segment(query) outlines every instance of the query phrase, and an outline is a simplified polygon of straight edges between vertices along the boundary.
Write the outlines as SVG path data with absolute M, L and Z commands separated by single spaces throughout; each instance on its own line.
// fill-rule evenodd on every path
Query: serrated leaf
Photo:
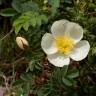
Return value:
M 28 31 L 29 25 L 29 23 L 27 21 L 23 26 L 24 30 L 27 31 Z
M 16 34 L 20 31 L 22 27 L 26 30 L 24 31 L 28 31 L 29 26 L 37 27 L 35 26 L 38 25 L 40 26 L 42 23 L 42 21 L 46 22 L 45 18 L 46 20 L 47 18 L 45 15 L 41 14 L 40 14 L 37 12 L 26 12 L 23 14 L 13 22 L 13 27 L 15 28 L 15 32 Z M 42 18 L 41 19 L 41 17 L 42 17 Z M 43 19 L 43 17 L 44 17 L 44 18 Z
M 79 71 L 75 69 L 76 70 L 72 70 L 68 72 L 67 77 L 70 78 L 75 78 L 79 76 Z
M 2 9 L 0 12 L 1 17 L 2 16 L 9 17 L 16 15 L 18 13 L 12 8 L 5 8 L 7 9 Z

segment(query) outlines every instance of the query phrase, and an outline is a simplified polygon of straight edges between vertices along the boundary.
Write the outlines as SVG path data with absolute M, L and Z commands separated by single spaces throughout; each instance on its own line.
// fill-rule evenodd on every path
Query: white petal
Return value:
M 83 35 L 83 29 L 79 24 L 71 22 L 68 22 L 66 25 L 66 35 L 67 35 L 73 39 L 76 44 L 78 42 L 82 39 Z
M 57 53 L 50 55 L 48 55 L 48 58 L 49 62 L 55 66 L 59 67 L 63 67 L 64 65 L 68 65 L 70 63 L 70 59 L 67 57 L 61 54 Z
M 57 48 L 55 42 L 54 43 L 54 39 L 52 35 L 53 34 L 47 33 L 46 32 L 42 38 L 41 45 L 41 46 L 45 53 L 48 54 L 52 54 L 57 52 Z
M 68 21 L 64 19 L 62 20 L 55 21 L 52 25 L 51 30 L 51 31 L 54 37 L 59 36 L 61 36 L 65 34 L 66 24 L 70 21 Z
M 74 49 L 73 53 L 71 55 L 70 53 L 70 58 L 71 58 L 76 61 L 79 61 L 85 58 L 86 58 L 86 57 L 88 54 L 90 47 L 89 42 L 85 40 L 83 40 L 78 43 L 77 44 L 75 48 Z

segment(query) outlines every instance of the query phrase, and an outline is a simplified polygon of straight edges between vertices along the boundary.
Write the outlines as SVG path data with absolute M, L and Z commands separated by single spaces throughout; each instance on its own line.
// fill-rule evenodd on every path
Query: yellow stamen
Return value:
M 70 53 L 74 46 L 74 40 L 67 36 L 58 36 L 57 38 L 56 36 L 55 43 L 56 41 L 56 45 L 57 47 L 59 52 L 64 54 L 67 55 Z

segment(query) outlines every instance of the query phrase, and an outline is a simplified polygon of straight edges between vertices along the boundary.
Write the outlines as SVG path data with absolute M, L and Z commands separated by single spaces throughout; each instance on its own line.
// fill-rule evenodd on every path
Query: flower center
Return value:
M 55 39 L 56 45 L 57 47 L 59 52 L 64 54 L 67 55 L 70 53 L 74 46 L 74 40 L 67 36 L 60 36 L 56 37 L 56 41 Z

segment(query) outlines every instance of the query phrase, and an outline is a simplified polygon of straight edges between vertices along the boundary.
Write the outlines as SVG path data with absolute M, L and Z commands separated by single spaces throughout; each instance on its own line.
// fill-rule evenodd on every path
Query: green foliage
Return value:
M 19 80 L 17 80 L 15 82 L 13 82 L 13 86 L 14 86 L 19 89 L 16 89 L 17 90 L 17 95 L 16 96 L 20 96 L 20 95 L 27 96 L 29 95 L 29 91 L 30 91 L 30 83 L 32 83 L 32 80 L 33 80 L 33 75 L 29 73 L 26 74 L 23 74 L 23 75 L 22 74 Z M 19 88 L 18 88 L 19 87 Z
M 0 0 L 0 54 L 0 86 L 2 86 L 8 91 L 8 95 L 6 92 L 6 95 L 11 96 L 13 96 L 13 93 L 17 94 L 14 96 L 95 96 L 96 94 L 95 89 L 96 91 L 96 0 Z M 79 23 L 84 29 L 84 38 L 82 39 L 88 40 L 91 46 L 91 48 L 87 58 L 79 62 L 75 62 L 71 60 L 71 61 L 70 65 L 62 67 L 62 68 L 55 67 L 49 63 L 44 53 L 41 48 L 41 41 L 42 37 L 46 32 L 50 32 L 50 29 L 53 22 L 61 19 L 66 19 L 73 22 Z M 15 40 L 17 36 L 17 35 L 26 38 L 26 39 L 29 43 L 29 47 L 24 50 L 20 50 L 20 49 L 17 45 Z M 46 1 L 45 3 L 43 2 Z
M 60 0 L 49 0 L 52 7 L 51 9 L 53 17 L 56 13 L 58 7 L 59 9 L 60 4 Z
M 29 26 L 34 26 L 32 27 L 40 26 L 44 20 L 45 23 L 47 21 L 47 17 L 43 14 L 38 14 L 40 13 L 30 11 L 30 12 L 23 13 L 19 18 L 14 21 L 13 26 L 15 29 L 15 33 L 18 34 L 18 33 L 22 27 L 23 27 L 25 31 L 28 31 Z
M 53 75 L 53 78 L 57 79 L 57 81 L 63 82 L 61 84 L 64 83 L 65 85 L 70 86 L 74 85 L 76 81 L 73 79 L 79 76 L 79 74 L 77 69 L 71 70 L 68 71 L 68 66 L 65 66 L 61 70 L 60 69 L 55 70 L 55 74 Z M 61 78 L 61 79 L 60 79 Z M 61 81 L 60 80 L 61 80 Z
M 37 5 L 35 2 L 24 0 L 13 0 L 12 5 L 13 8 L 18 12 L 23 13 L 29 11 L 39 11 L 38 3 Z M 26 1 L 28 2 L 25 2 Z
M 68 78 L 75 78 L 79 76 L 79 74 L 78 70 L 74 69 L 76 70 L 70 70 L 68 74 L 67 75 Z
M 46 83 L 48 84 L 46 84 L 39 90 L 37 94 L 39 95 L 37 96 L 63 96 L 64 94 L 65 87 L 69 87 L 77 85 L 76 84 L 76 80 L 74 79 L 80 75 L 78 74 L 79 75 L 75 75 L 73 74 L 77 74 L 78 70 L 74 69 L 75 70 L 71 70 L 72 73 L 70 73 L 68 68 L 68 66 L 64 66 L 62 69 L 58 68 L 55 69 L 51 77 L 50 76 L 50 80 Z M 69 75 L 69 72 L 70 74 L 70 76 L 73 78 L 68 77 Z

